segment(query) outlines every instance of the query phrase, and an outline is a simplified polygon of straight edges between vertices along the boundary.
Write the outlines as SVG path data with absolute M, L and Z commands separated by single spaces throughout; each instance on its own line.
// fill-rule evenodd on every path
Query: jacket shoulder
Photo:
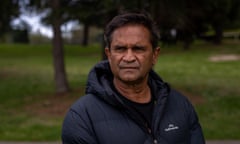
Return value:
M 65 118 L 63 122 L 62 129 L 62 140 L 63 144 L 68 143 L 68 144 L 73 143 L 85 143 L 87 142 L 92 143 L 96 143 L 96 140 L 94 135 L 94 131 L 91 124 L 91 120 L 89 119 L 88 112 L 87 112 L 89 108 L 93 102 L 94 101 L 94 97 L 90 95 L 86 95 L 81 97 L 70 107 L 70 108 L 66 114 Z
M 97 101 L 95 96 L 90 94 L 86 94 L 88 95 L 81 96 L 76 102 L 74 102 L 70 108 L 70 110 L 73 110 L 77 112 L 81 109 L 86 109 L 95 103 L 97 102 L 95 101 Z
M 167 100 L 175 104 L 190 105 L 192 105 L 189 99 L 188 99 L 186 95 L 184 95 L 180 92 L 174 89 L 171 89 L 169 95 L 168 99 L 170 100 Z

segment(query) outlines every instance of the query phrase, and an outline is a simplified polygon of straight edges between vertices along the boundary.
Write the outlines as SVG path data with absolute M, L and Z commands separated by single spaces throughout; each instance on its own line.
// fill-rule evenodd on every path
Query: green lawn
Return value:
M 225 42 L 222 46 L 216 46 L 200 42 L 196 42 L 192 47 L 190 51 L 185 51 L 181 50 L 180 46 L 173 46 L 163 47 L 159 59 L 158 63 L 155 67 L 156 72 L 160 74 L 162 78 L 175 88 L 191 94 L 191 99 L 200 98 L 203 102 L 195 104 L 206 139 L 240 139 L 240 131 L 239 127 L 240 123 L 240 91 L 239 87 L 240 75 L 240 61 L 233 61 L 213 62 L 209 61 L 209 57 L 218 54 L 240 54 L 240 43 Z M 60 140 L 61 126 L 64 115 L 52 116 L 48 117 L 28 112 L 25 107 L 39 101 L 48 99 L 48 95 L 54 95 L 54 90 L 53 73 L 51 51 L 51 45 L 22 45 L 0 44 L 0 140 L 44 141 L 48 140 L 53 141 Z M 87 75 L 92 66 L 100 60 L 101 49 L 97 46 L 82 47 L 76 46 L 65 46 L 65 60 L 68 79 L 71 87 L 75 92 L 71 93 L 71 98 L 74 97 L 76 99 L 83 94 L 85 84 Z M 74 90 L 83 89 L 78 93 Z

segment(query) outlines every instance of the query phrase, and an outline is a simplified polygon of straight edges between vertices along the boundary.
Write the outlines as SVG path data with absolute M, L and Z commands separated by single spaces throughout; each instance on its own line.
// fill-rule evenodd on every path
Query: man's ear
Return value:
M 158 47 L 154 49 L 153 54 L 153 64 L 154 66 L 157 62 L 158 57 L 160 53 L 160 47 Z
M 107 47 L 105 47 L 105 53 L 107 57 L 107 59 L 110 55 L 110 49 Z

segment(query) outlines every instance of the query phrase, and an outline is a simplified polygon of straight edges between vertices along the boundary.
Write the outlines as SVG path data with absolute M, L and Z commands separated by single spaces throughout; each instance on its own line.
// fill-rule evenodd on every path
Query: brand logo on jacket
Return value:
M 179 127 L 174 125 L 175 124 L 169 124 L 167 128 L 164 129 L 166 132 L 179 129 Z

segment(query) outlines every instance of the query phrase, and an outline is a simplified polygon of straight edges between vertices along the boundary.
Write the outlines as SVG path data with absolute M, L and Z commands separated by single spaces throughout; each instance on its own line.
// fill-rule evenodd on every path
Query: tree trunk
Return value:
M 221 44 L 223 36 L 223 29 L 221 25 L 222 24 L 215 24 L 213 27 L 215 32 L 214 41 L 214 43 L 218 45 Z
M 60 15 L 56 12 L 55 11 L 55 16 L 53 17 L 53 21 L 52 25 L 53 29 L 53 49 L 52 53 L 53 55 L 54 73 L 55 82 L 56 92 L 60 93 L 69 91 L 69 88 L 66 76 L 64 60 L 63 43 L 61 33 L 61 28 L 60 30 L 61 24 L 61 19 Z M 59 10 L 60 6 L 59 4 L 59 0 L 53 0 L 53 6 L 54 10 Z
M 83 37 L 82 44 L 83 46 L 87 46 L 88 45 L 89 33 L 89 24 L 85 23 L 84 26 L 83 33 Z

